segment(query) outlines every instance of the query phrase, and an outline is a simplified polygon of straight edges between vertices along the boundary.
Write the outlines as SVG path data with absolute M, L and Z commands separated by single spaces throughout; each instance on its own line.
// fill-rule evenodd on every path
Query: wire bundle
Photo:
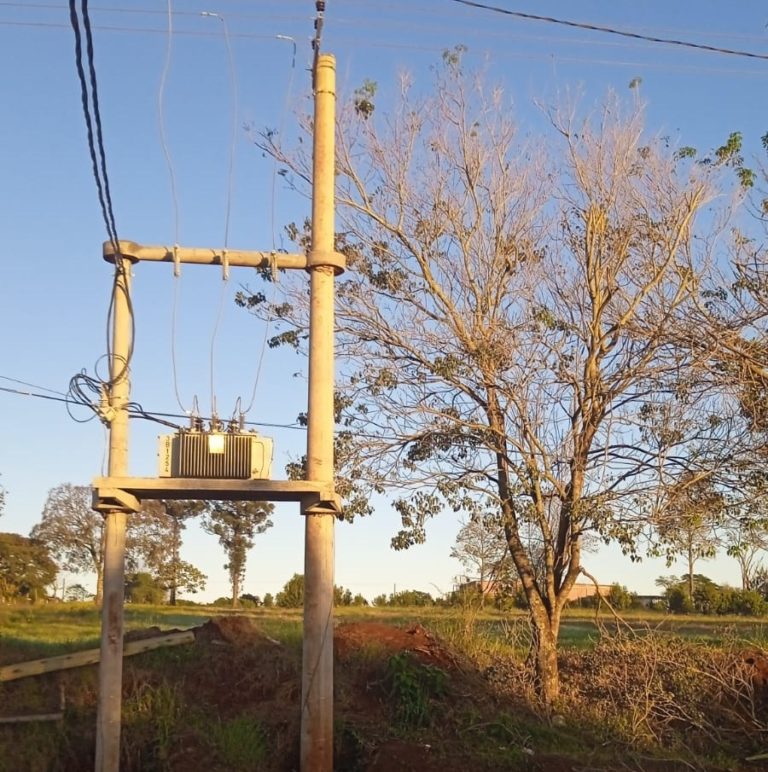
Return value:
M 69 386 L 69 394 L 72 401 L 89 407 L 104 418 L 103 406 L 108 401 L 113 384 L 125 377 L 132 357 L 135 326 L 133 310 L 128 285 L 129 264 L 121 256 L 107 169 L 95 67 L 93 39 L 87 0 L 81 0 L 80 7 L 81 20 L 78 15 L 76 0 L 69 0 L 70 20 L 75 40 L 75 61 L 81 92 L 81 102 L 85 121 L 89 153 L 101 211 L 107 233 L 115 254 L 115 272 L 107 317 L 106 343 L 107 357 L 110 363 L 110 376 L 106 381 L 90 375 L 84 370 L 72 377 Z M 113 365 L 110 335 L 118 291 L 124 293 L 131 321 L 131 333 L 128 355 L 118 368 Z M 83 53 L 83 36 L 85 40 L 85 64 Z M 96 403 L 92 398 L 94 394 L 98 396 Z

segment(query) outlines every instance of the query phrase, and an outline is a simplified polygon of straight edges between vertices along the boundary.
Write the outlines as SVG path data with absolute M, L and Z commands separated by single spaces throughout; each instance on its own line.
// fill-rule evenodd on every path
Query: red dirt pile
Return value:
M 458 669 L 458 664 L 454 655 L 449 651 L 427 630 L 420 623 L 406 628 L 395 627 L 385 623 L 373 622 L 343 623 L 336 628 L 334 636 L 335 652 L 337 659 L 344 661 L 354 654 L 366 650 L 383 652 L 390 655 L 406 652 L 411 652 L 424 663 L 450 669 Z

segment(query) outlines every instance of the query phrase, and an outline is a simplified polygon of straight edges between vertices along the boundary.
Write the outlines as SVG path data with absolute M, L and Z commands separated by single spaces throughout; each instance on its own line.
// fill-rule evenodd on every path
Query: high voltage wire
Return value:
M 621 59 L 596 58 L 558 55 L 550 53 L 527 53 L 496 49 L 489 47 L 479 50 L 490 52 L 505 58 L 532 61 L 551 61 L 553 56 L 558 62 L 587 65 L 632 67 L 641 67 L 671 72 L 752 76 L 764 77 L 768 72 L 755 69 L 736 69 L 725 67 L 671 64 Z M 337 33 L 334 39 L 354 48 L 371 48 L 440 53 L 445 50 L 445 46 L 388 42 L 381 40 L 361 40 L 359 36 L 349 38 Z M 134 27 L 107 25 L 92 25 L 93 29 L 109 32 L 123 32 L 131 34 L 168 34 L 166 29 L 146 27 Z M 51 22 L 21 22 L 0 20 L 0 26 L 60 29 L 66 29 L 66 24 Z M 263 40 L 278 40 L 284 37 L 279 34 L 271 34 L 267 35 L 247 32 L 230 32 L 232 39 Z M 211 32 L 192 30 L 180 30 L 176 29 L 173 35 L 206 38 L 219 38 L 220 34 Z M 529 39 L 521 34 L 520 39 Z
M 576 21 L 518 11 L 511 9 L 468 0 L 449 0 L 454 3 L 470 8 L 488 11 L 529 21 L 535 21 L 572 28 L 596 32 L 665 45 L 671 45 L 719 54 L 768 60 L 768 55 L 737 49 L 733 49 L 685 40 L 657 36 L 639 32 L 586 22 Z M 165 11 L 149 8 L 127 8 L 116 6 L 94 6 L 93 8 L 101 12 L 138 15 L 151 15 L 164 14 Z M 252 14 L 233 12 L 227 14 L 234 18 L 249 19 L 253 18 L 292 21 L 306 21 L 308 17 L 303 15 Z M 60 10 L 60 6 L 43 3 L 0 2 L 0 7 L 46 10 Z M 728 37 L 749 40 L 763 40 L 760 36 L 712 31 L 697 31 L 698 34 L 713 34 L 719 37 Z M 338 18 L 334 17 L 334 24 L 371 24 L 370 20 Z M 190 18 L 202 15 L 206 12 L 173 10 L 173 15 Z M 408 15 L 417 10 L 433 13 L 435 9 L 408 4 L 404 10 Z M 378 16 L 375 22 L 377 29 L 384 20 Z M 115 27 L 102 27 L 102 29 L 120 29 Z M 158 32 L 161 30 L 149 29 L 144 31 Z M 25 22 L 8 22 L 20 24 Z M 360 7 L 355 3 L 356 10 Z M 31 26 L 36 23 L 28 22 Z
M 246 19 L 297 21 L 305 22 L 310 16 L 303 14 L 285 15 L 265 12 L 251 13 L 228 11 L 227 16 L 231 18 Z M 166 14 L 165 10 L 155 8 L 91 5 L 91 10 L 106 13 L 153 16 Z M 686 34 L 710 35 L 715 37 L 765 42 L 765 37 L 761 35 L 739 33 L 720 30 L 686 29 Z M 345 18 L 334 15 L 333 20 L 335 24 L 361 23 L 372 24 L 379 28 L 382 23 L 387 23 L 387 19 L 382 17 L 379 0 L 372 0 L 367 3 L 368 9 L 377 11 L 375 20 Z M 400 10 L 405 14 L 423 12 L 430 15 L 430 29 L 434 29 L 433 20 L 435 7 L 414 4 L 410 2 L 402 3 L 399 10 L 396 2 L 389 2 L 386 9 L 397 14 Z M 13 2 L 0 0 L 0 7 L 14 8 L 26 10 L 63 10 L 59 4 L 47 3 Z M 597 25 L 586 26 L 580 22 L 567 22 L 563 20 L 552 20 L 567 26 L 573 25 L 593 31 L 608 31 L 612 28 L 604 28 Z M 174 10 L 172 15 L 191 18 L 202 16 L 200 11 Z M 341 1 L 337 4 L 351 6 L 356 12 L 367 4 L 359 0 Z M 679 30 L 662 27 L 642 27 L 638 29 L 675 34 L 679 34 Z M 282 7 L 292 4 L 306 6 L 306 0 L 283 0 Z M 538 17 L 533 14 L 526 14 L 534 20 L 550 21 L 551 17 Z M 626 30 L 616 30 L 622 33 L 631 34 Z M 410 20 L 402 23 L 412 25 Z M 243 0 L 251 5 L 252 0 Z M 506 8 L 499 12 L 507 12 Z
M 58 395 L 62 397 L 67 397 L 66 393 L 58 390 L 51 389 L 26 381 L 6 376 L 0 375 L 0 379 L 21 385 L 28 386 L 28 387 Z
M 530 21 L 536 21 L 580 29 L 589 30 L 634 39 L 727 55 L 751 58 L 763 60 L 768 60 L 768 54 L 761 54 L 742 50 L 732 49 L 676 39 L 657 37 L 611 27 L 527 13 L 496 6 L 488 5 L 470 0 L 448 0 L 451 2 L 470 7 Z

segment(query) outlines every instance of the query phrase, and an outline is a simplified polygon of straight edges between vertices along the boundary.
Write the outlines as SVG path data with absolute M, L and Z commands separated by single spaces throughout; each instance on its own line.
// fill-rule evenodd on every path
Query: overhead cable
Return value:
M 104 224 L 115 254 L 115 272 L 107 315 L 106 349 L 111 371 L 106 381 L 91 377 L 83 370 L 70 380 L 69 394 L 76 403 L 86 401 L 88 391 L 96 391 L 102 399 L 107 399 L 114 384 L 125 376 L 132 359 L 135 324 L 132 304 L 128 287 L 128 266 L 121 256 L 107 169 L 95 66 L 93 40 L 87 0 L 81 0 L 80 8 L 82 22 L 77 13 L 76 0 L 69 0 L 69 17 L 75 40 L 75 61 L 81 93 L 81 102 L 86 125 L 88 148 Z M 112 355 L 110 334 L 118 292 L 124 293 L 131 326 L 130 340 L 126 357 L 118 366 Z M 86 59 L 88 79 L 83 61 L 83 34 L 85 38 Z M 78 420 L 70 411 L 70 415 L 74 420 Z
M 657 37 L 611 27 L 522 12 L 502 7 L 489 5 L 471 0 L 448 0 L 451 2 L 478 9 L 484 10 L 530 21 L 536 21 L 620 36 L 633 39 L 727 55 L 751 58 L 763 60 L 768 60 L 768 54 L 762 54 L 741 50 L 725 48 L 683 40 Z

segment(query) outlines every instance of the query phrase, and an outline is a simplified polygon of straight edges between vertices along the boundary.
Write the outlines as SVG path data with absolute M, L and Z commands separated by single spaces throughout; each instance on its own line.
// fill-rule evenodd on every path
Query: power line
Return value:
M 265 356 L 268 338 L 272 321 L 272 307 L 275 300 L 277 271 L 273 269 L 269 307 L 270 311 L 265 322 L 264 331 L 255 374 L 253 387 L 248 405 L 244 408 L 243 413 L 247 415 L 255 403 L 260 377 Z M 278 127 L 278 137 L 283 135 L 286 116 L 292 94 L 296 65 L 297 44 L 292 36 L 278 35 L 279 38 L 292 44 L 292 54 L 291 69 Z M 277 253 L 276 222 L 276 190 L 278 170 L 278 160 L 273 157 L 272 162 L 270 207 L 271 243 L 273 253 Z
M 768 55 L 741 50 L 725 48 L 687 41 L 669 38 L 662 38 L 600 25 L 574 21 L 516 11 L 501 7 L 488 5 L 470 0 L 450 0 L 448 1 L 466 6 L 526 20 L 544 22 L 574 28 L 595 31 L 618 36 L 662 44 L 670 45 L 728 55 L 764 60 L 768 60 Z
M 71 405 L 78 405 L 94 410 L 95 405 L 90 402 L 83 402 L 70 396 L 56 396 L 57 392 L 46 394 L 0 386 L 0 392 L 41 399 Z M 157 419 L 166 418 L 189 419 L 189 414 L 171 413 L 146 410 L 138 403 L 132 401 L 127 408 L 130 417 L 156 421 L 177 429 L 182 428 L 176 424 L 161 421 Z M 251 421 L 245 421 L 244 425 L 251 426 L 306 431 L 306 427 L 301 425 Z M 202 421 L 210 421 L 212 417 L 206 416 L 201 416 Z M 54 391 L 38 386 L 33 388 L 49 391 Z M 0 376 L 5 379 L 12 381 L 17 380 Z
M 557 62 L 585 65 L 636 67 L 642 67 L 665 71 L 696 74 L 714 74 L 732 76 L 766 77 L 766 71 L 754 69 L 737 69 L 712 66 L 684 65 L 621 59 L 602 59 L 590 57 L 566 56 L 556 55 Z M 373 40 L 361 39 L 359 35 L 350 38 L 336 32 L 335 40 L 344 42 L 351 48 L 405 50 L 440 54 L 446 47 L 438 44 L 432 45 L 399 43 L 378 39 Z M 536 54 L 513 51 L 506 49 L 485 48 L 477 51 L 491 53 L 504 58 L 531 61 L 551 61 L 553 55 L 548 53 Z M 167 29 L 105 25 L 93 25 L 93 29 L 108 32 L 123 32 L 133 34 L 167 34 Z M 49 22 L 23 22 L 0 20 L 0 27 L 17 27 L 67 29 L 67 24 Z M 267 35 L 247 32 L 230 32 L 232 39 L 263 40 L 275 40 L 284 37 L 278 34 Z M 181 30 L 175 29 L 173 35 L 208 38 L 220 37 L 217 33 L 193 30 Z M 520 39 L 528 39 L 525 35 Z
M 0 379 L 39 390 L 65 397 L 67 396 L 66 393 L 56 390 L 55 390 L 25 381 L 14 378 L 8 376 L 0 375 Z
M 91 6 L 92 11 L 136 16 L 141 15 L 151 16 L 166 15 L 166 10 L 147 7 L 134 7 L 128 8 L 120 6 Z M 257 14 L 237 11 L 227 11 L 227 18 L 291 21 L 304 21 L 309 17 L 297 14 L 287 15 L 262 12 Z M 706 30 L 686 28 L 685 33 L 697 35 L 709 35 L 714 37 L 764 42 L 766 38 L 762 35 L 731 32 L 721 30 Z M 374 24 L 378 30 L 382 23 L 389 23 L 381 15 L 381 7 L 378 0 L 373 0 L 367 3 L 369 10 L 375 10 L 376 16 L 374 20 L 364 19 L 352 19 L 334 15 L 334 24 Z M 61 5 L 49 3 L 12 2 L 0 0 L 0 7 L 28 10 L 61 10 Z M 405 13 L 423 12 L 429 16 L 429 30 L 435 30 L 433 22 L 435 7 L 415 4 L 409 1 L 400 4 Z M 339 0 L 339 5 L 347 5 L 358 11 L 367 4 L 358 0 Z M 200 11 L 173 10 L 173 16 L 192 18 L 200 16 Z M 666 33 L 679 34 L 680 30 L 661 27 L 642 27 L 638 29 L 655 30 Z M 389 2 L 386 9 L 398 13 L 397 2 Z M 293 0 L 294 4 L 305 4 L 307 0 Z M 409 21 L 402 23 L 412 28 L 414 24 Z M 283 0 L 283 5 L 288 5 L 290 0 Z M 243 0 L 251 5 L 253 0 Z M 595 26 L 585 27 L 585 29 L 595 29 Z
M 230 38 L 229 27 L 225 18 L 221 14 L 205 11 L 201 15 L 211 18 L 216 18 L 222 23 L 229 66 L 231 101 L 231 132 L 229 153 L 228 174 L 224 227 L 222 284 L 218 307 L 210 340 L 209 356 L 210 378 L 211 413 L 217 415 L 215 387 L 215 359 L 217 338 L 226 300 L 229 280 L 229 268 L 226 261 L 226 253 L 229 243 L 230 222 L 234 182 L 235 159 L 236 155 L 239 103 L 237 76 L 233 50 Z
M 81 102 L 86 126 L 88 146 L 92 167 L 92 171 L 96 186 L 103 219 L 110 239 L 116 245 L 118 241 L 111 228 L 111 219 L 108 213 L 104 188 L 104 182 L 101 177 L 97 158 L 94 134 L 94 121 L 91 114 L 89 93 L 83 63 L 82 39 L 79 19 L 77 13 L 75 0 L 70 0 L 69 5 L 71 26 L 75 37 L 75 61 L 81 92 Z
M 106 348 L 110 371 L 106 380 L 90 377 L 84 370 L 72 377 L 69 384 L 69 398 L 64 400 L 70 417 L 77 422 L 90 421 L 100 410 L 92 405 L 87 392 L 93 392 L 98 396 L 99 404 L 108 400 L 112 386 L 126 376 L 132 358 L 135 335 L 135 319 L 129 289 L 129 267 L 119 253 L 119 238 L 117 232 L 107 169 L 95 66 L 93 39 L 87 0 L 81 0 L 82 29 L 76 6 L 76 0 L 69 0 L 69 17 L 75 40 L 75 62 L 81 93 L 81 103 L 85 120 L 89 154 L 103 219 L 109 239 L 113 246 L 115 254 L 113 284 L 107 313 L 106 336 Z M 110 334 L 119 292 L 124 294 L 131 327 L 128 349 L 124 360 L 118 364 L 112 355 Z M 71 403 L 89 406 L 95 414 L 86 419 L 77 418 L 69 408 Z M 82 33 L 85 37 L 88 76 L 87 81 L 83 62 Z

